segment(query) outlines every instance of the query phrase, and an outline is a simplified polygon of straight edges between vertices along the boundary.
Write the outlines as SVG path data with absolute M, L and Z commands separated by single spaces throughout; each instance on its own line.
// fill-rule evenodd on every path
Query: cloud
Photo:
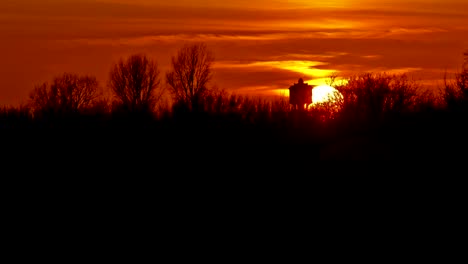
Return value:
M 237 92 L 246 93 L 252 95 L 279 95 L 285 92 L 286 89 L 300 78 L 303 78 L 312 85 L 317 85 L 324 84 L 335 71 L 330 69 L 320 69 L 316 67 L 327 63 L 317 61 L 295 60 L 267 60 L 265 61 L 228 61 L 216 62 L 213 66 L 213 70 L 218 78 L 224 80 L 223 85 L 229 89 Z
M 289 71 L 276 68 L 242 68 L 240 67 L 235 69 L 227 68 L 214 68 L 213 70 L 214 74 L 213 83 L 220 87 L 232 92 L 235 92 L 239 94 L 260 95 L 268 95 L 277 90 L 287 88 L 301 76 L 294 72 Z
M 452 70 L 460 65 L 462 52 L 468 47 L 468 2 L 452 0 L 439 3 L 435 0 L 422 1 L 408 0 L 379 1 L 359 0 L 339 1 L 341 8 L 336 8 L 331 1 L 275 1 L 266 0 L 228 1 L 197 1 L 197 6 L 193 0 L 173 1 L 177 6 L 171 6 L 168 1 L 150 0 L 95 1 L 75 0 L 3 0 L 0 4 L 0 56 L 4 62 L 0 69 L 2 73 L 0 87 L 10 87 L 15 90 L 29 89 L 31 84 L 57 73 L 58 68 L 79 71 L 90 71 L 105 81 L 110 64 L 117 58 L 135 52 L 145 52 L 154 56 L 164 70 L 168 68 L 170 57 L 182 43 L 197 41 L 206 42 L 215 55 L 216 62 L 214 66 L 215 80 L 220 86 L 239 91 L 253 91 L 257 93 L 285 89 L 302 77 L 307 76 L 315 83 L 324 82 L 327 75 L 333 72 L 348 75 L 365 71 L 381 70 L 397 72 L 408 72 L 425 80 L 438 79 L 443 75 L 445 69 Z M 21 79 L 25 87 L 12 86 L 12 78 Z M 7 97 L 12 100 L 16 98 L 12 91 Z

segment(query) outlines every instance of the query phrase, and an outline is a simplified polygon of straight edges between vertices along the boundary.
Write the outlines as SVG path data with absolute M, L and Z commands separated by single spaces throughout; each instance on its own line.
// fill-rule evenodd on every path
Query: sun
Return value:
M 315 105 L 323 103 L 331 102 L 335 102 L 342 97 L 341 93 L 335 88 L 331 86 L 327 85 L 321 85 L 314 87 L 312 90 L 312 105 Z

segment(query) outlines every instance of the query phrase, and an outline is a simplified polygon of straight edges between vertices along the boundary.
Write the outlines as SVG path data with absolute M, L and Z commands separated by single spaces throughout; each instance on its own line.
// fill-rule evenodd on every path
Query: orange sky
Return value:
M 215 57 L 213 85 L 236 92 L 264 95 L 279 94 L 301 77 L 313 84 L 321 84 L 332 72 L 344 77 L 367 71 L 406 72 L 415 79 L 435 89 L 440 86 L 445 71 L 452 72 L 458 70 L 463 60 L 462 53 L 468 49 L 468 0 L 334 0 L 328 1 L 288 0 L 101 0 L 1 0 L 0 5 L 0 105 L 15 105 L 25 102 L 34 85 L 50 80 L 53 76 L 66 72 L 97 75 L 102 85 L 106 85 L 108 72 L 112 64 L 122 56 L 143 52 L 157 60 L 163 73 L 168 70 L 170 58 L 184 42 L 204 41 L 213 52 Z

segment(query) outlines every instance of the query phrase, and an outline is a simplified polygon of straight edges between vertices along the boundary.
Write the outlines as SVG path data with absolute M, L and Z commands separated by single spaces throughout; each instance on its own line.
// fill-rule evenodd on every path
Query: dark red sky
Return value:
M 163 73 L 168 69 L 170 58 L 185 42 L 204 41 L 212 51 L 216 60 L 213 66 L 214 78 L 212 84 L 235 92 L 263 95 L 278 95 L 301 77 L 310 83 L 316 85 L 323 83 L 331 73 L 344 77 L 367 71 L 398 73 L 405 72 L 431 89 L 441 86 L 444 72 L 452 73 L 458 70 L 463 60 L 462 52 L 468 49 L 468 0 L 384 0 L 380 1 L 358 0 L 311 1 L 305 0 L 179 0 L 175 1 L 159 0 L 1 0 L 0 5 L 0 59 L 0 105 L 15 105 L 25 102 L 34 85 L 50 80 L 53 76 L 66 72 L 95 75 L 105 87 L 109 69 L 119 58 L 135 53 L 145 53 L 157 60 Z

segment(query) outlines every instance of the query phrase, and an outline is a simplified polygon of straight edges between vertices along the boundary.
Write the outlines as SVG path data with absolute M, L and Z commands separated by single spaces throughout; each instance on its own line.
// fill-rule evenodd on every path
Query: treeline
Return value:
M 348 78 L 342 85 L 333 85 L 342 95 L 327 103 L 314 105 L 301 111 L 291 108 L 288 97 L 284 96 L 272 100 L 236 94 L 211 85 L 213 55 L 204 43 L 183 46 L 172 58 L 171 69 L 163 75 L 160 71 L 157 62 L 143 54 L 136 54 L 123 58 L 112 66 L 106 86 L 113 95 L 109 98 L 104 95 L 104 89 L 94 76 L 83 76 L 72 73 L 64 73 L 55 77 L 50 83 L 46 82 L 36 86 L 31 92 L 27 104 L 16 107 L 1 107 L 0 112 L 0 128 L 5 142 L 20 135 L 28 137 L 32 143 L 45 135 L 50 139 L 67 140 L 67 135 L 77 138 L 84 135 L 95 140 L 107 141 L 111 146 L 115 141 L 151 145 L 164 144 L 195 145 L 200 146 L 208 144 L 221 148 L 227 144 L 233 147 L 254 145 L 301 146 L 320 152 L 325 146 L 363 136 L 388 140 L 426 145 L 435 137 L 441 138 L 458 136 L 462 137 L 460 130 L 468 116 L 468 54 L 465 54 L 465 62 L 453 79 L 447 77 L 443 87 L 437 92 L 425 90 L 415 81 L 404 75 L 392 75 L 384 73 L 365 73 Z M 329 81 L 334 84 L 334 76 Z
M 213 56 L 204 43 L 183 46 L 172 59 L 172 69 L 162 77 L 157 61 L 143 54 L 135 54 L 126 58 L 122 58 L 110 68 L 106 89 L 111 92 L 111 97 L 105 96 L 104 89 L 94 76 L 81 75 L 66 72 L 55 77 L 50 83 L 46 82 L 36 86 L 31 92 L 26 104 L 17 107 L 3 106 L 0 111 L 2 127 L 14 126 L 22 122 L 39 122 L 43 124 L 60 122 L 78 118 L 94 120 L 98 118 L 102 121 L 111 120 L 160 120 L 170 118 L 182 118 L 215 114 L 237 114 L 241 113 L 244 118 L 251 119 L 253 114 L 268 111 L 285 111 L 289 110 L 287 98 L 281 98 L 277 101 L 268 101 L 259 97 L 252 97 L 235 94 L 211 85 Z

